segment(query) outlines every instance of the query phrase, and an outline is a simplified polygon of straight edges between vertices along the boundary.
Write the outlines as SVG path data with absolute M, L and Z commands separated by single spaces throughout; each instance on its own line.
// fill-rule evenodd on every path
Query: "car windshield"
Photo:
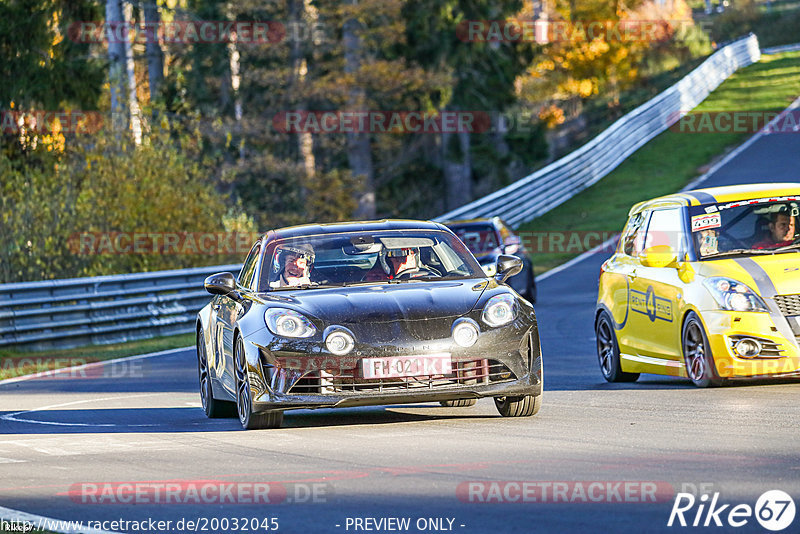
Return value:
M 691 207 L 689 211 L 693 241 L 697 255 L 701 259 L 740 255 L 771 254 L 796 251 L 800 248 L 797 230 L 797 218 L 800 213 L 800 195 L 783 197 L 748 200 Z
M 478 255 L 485 254 L 494 251 L 498 246 L 497 236 L 494 227 L 489 224 L 470 224 L 468 225 L 455 225 L 449 226 L 454 233 L 460 238 L 473 254 Z
M 277 241 L 270 247 L 271 255 L 266 258 L 259 285 L 260 291 L 331 286 L 343 286 L 364 283 L 398 283 L 412 280 L 423 281 L 485 277 L 483 271 L 463 244 L 448 233 L 440 231 L 411 231 L 405 230 L 368 233 L 342 233 L 293 238 Z

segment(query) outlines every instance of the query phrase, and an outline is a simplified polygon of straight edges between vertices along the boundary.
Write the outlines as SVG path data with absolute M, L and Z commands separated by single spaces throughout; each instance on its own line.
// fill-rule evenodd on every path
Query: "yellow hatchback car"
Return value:
M 730 378 L 800 376 L 800 239 L 796 220 L 800 212 L 800 183 L 719 187 L 679 193 L 639 203 L 632 208 L 615 254 L 602 264 L 595 324 L 599 364 L 604 378 L 611 382 L 633 382 L 643 373 L 689 377 L 698 387 L 717 386 Z

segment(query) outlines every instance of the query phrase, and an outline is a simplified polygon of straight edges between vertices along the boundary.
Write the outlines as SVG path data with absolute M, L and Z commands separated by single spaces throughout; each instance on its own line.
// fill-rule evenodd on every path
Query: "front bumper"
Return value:
M 358 344 L 347 356 L 336 356 L 307 341 L 291 341 L 270 336 L 266 339 L 245 339 L 254 411 L 345 407 L 442 401 L 469 398 L 538 395 L 542 393 L 542 363 L 538 332 L 535 321 L 523 317 L 506 326 L 482 332 L 478 342 L 470 348 L 462 348 L 454 345 L 451 338 L 424 340 L 407 338 L 403 341 L 382 343 L 374 340 L 367 344 Z M 450 354 L 453 369 L 451 374 L 396 378 L 364 379 L 361 370 L 363 358 L 421 355 L 444 352 Z
M 784 317 L 767 313 L 745 312 L 735 312 L 715 310 L 702 313 L 711 350 L 719 376 L 723 378 L 777 376 L 791 376 L 800 373 L 800 351 L 797 340 L 791 327 L 787 328 Z M 742 358 L 733 349 L 735 341 L 742 338 L 755 338 L 761 342 L 764 349 L 757 358 Z

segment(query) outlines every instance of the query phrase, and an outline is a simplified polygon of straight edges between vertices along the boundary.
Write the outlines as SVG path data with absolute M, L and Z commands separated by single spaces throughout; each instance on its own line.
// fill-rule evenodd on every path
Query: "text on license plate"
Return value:
M 433 354 L 421 356 L 405 356 L 374 358 L 363 358 L 362 363 L 363 377 L 367 379 L 435 375 L 446 375 L 452 372 L 451 356 L 447 353 Z

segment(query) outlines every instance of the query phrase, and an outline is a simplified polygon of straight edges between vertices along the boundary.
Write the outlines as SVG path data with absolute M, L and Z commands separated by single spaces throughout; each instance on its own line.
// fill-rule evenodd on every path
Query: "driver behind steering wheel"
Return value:
M 366 274 L 365 281 L 377 281 L 390 280 L 401 277 L 408 278 L 414 278 L 430 274 L 429 271 L 420 268 L 419 263 L 419 248 L 410 248 L 388 249 L 385 248 L 380 251 L 378 260 L 373 268 Z

